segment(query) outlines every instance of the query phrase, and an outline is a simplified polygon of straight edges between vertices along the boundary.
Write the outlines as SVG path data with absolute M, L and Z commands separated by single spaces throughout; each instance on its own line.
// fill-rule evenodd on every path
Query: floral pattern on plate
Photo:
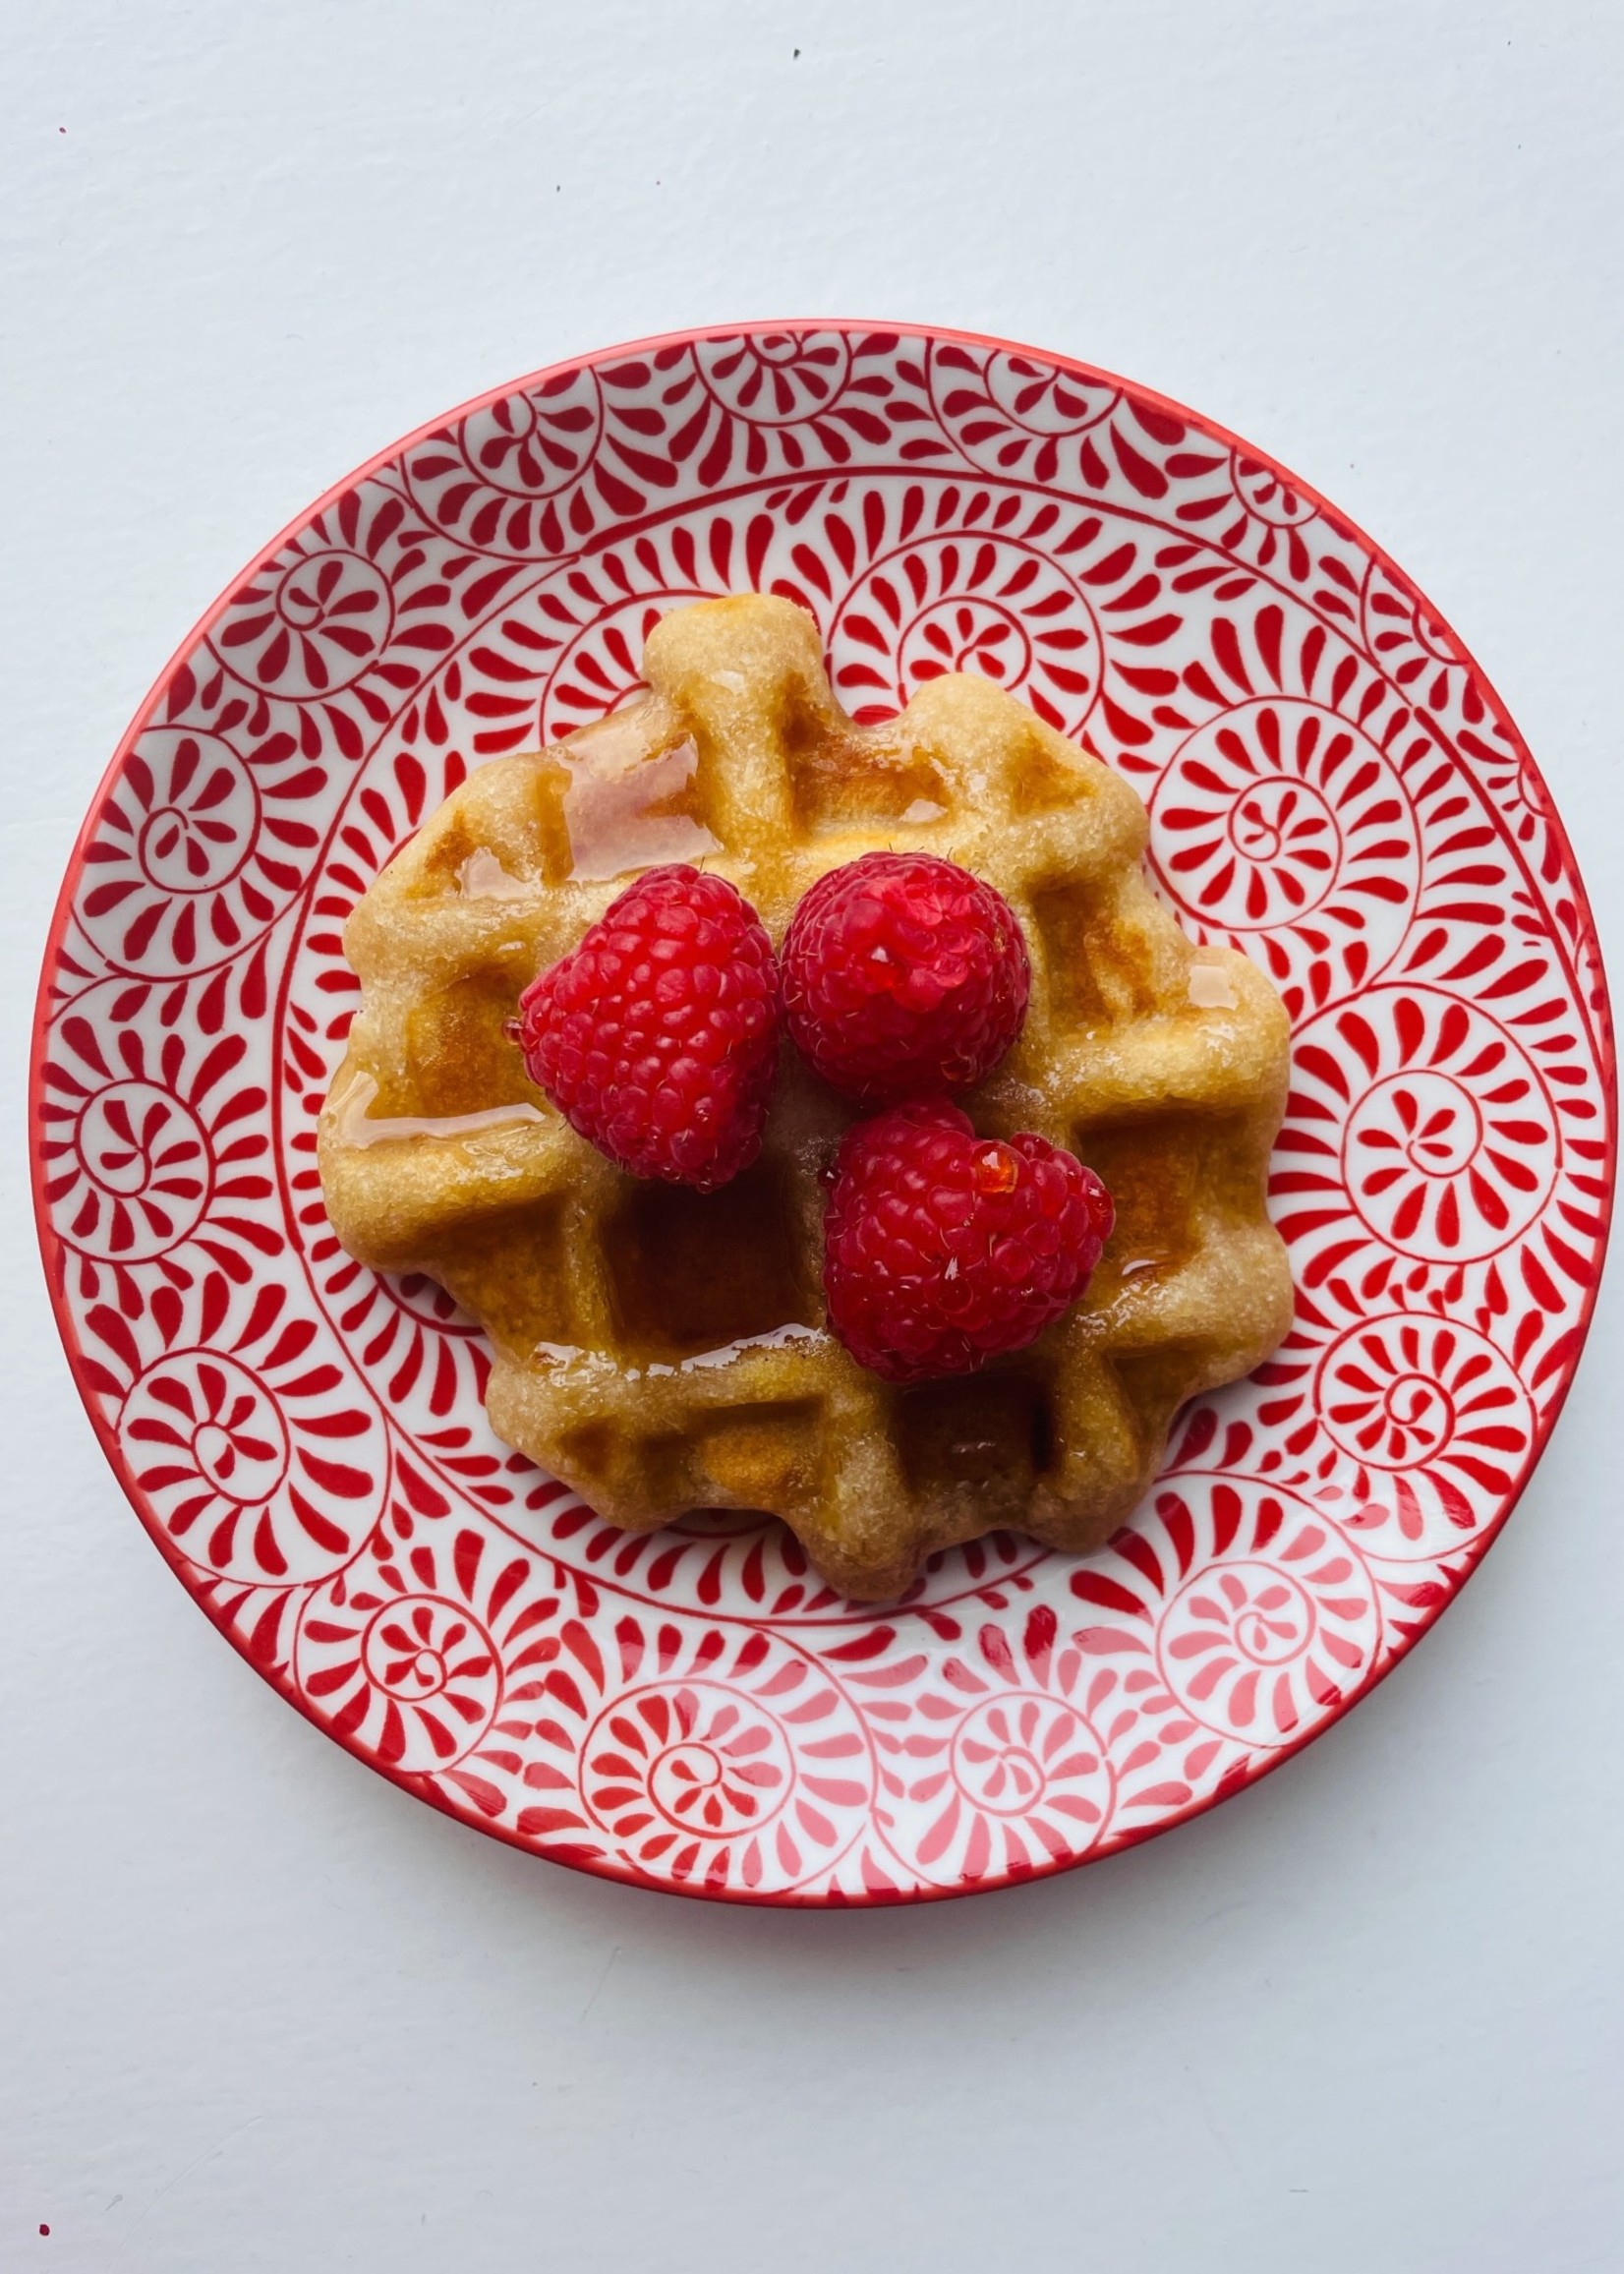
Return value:
M 99 791 L 67 879 L 42 982 L 34 1070 L 35 1182 L 48 1273 L 75 1374 L 125 1490 L 187 1588 L 265 1678 L 359 1757 L 439 1806 L 535 1852 L 635 1883 L 728 1898 L 837 1904 L 962 1894 L 1103 1855 L 1223 1798 L 1310 1738 L 1385 1671 L 1454 1596 L 1527 1481 L 1574 1372 L 1600 1263 L 1613 1167 L 1610 1034 L 1596 944 L 1572 857 L 1530 756 L 1473 663 L 1393 564 L 1268 458 L 1172 404 L 1064 359 L 975 338 L 829 323 L 664 338 L 537 376 L 415 435 L 319 501 L 225 596 L 149 698 Z M 1295 1020 L 1294 1082 L 1271 1190 L 1300 1293 L 1293 1334 L 1258 1375 L 1187 1411 L 1152 1500 L 1102 1553 L 1081 1563 L 1001 1537 L 938 1558 L 903 1603 L 877 1610 L 836 1599 L 774 1524 L 699 1516 L 654 1537 L 622 1537 L 493 1437 L 482 1414 L 483 1343 L 432 1285 L 379 1280 L 336 1249 L 316 1181 L 314 1123 L 355 1005 L 341 925 L 373 874 L 475 764 L 568 732 L 625 698 L 650 625 L 671 605 L 746 587 L 790 595 L 821 624 L 838 692 L 858 718 L 882 718 L 941 671 L 982 671 L 1125 772 L 1151 809 L 1153 877 L 1192 935 L 1238 944 L 1269 969 Z

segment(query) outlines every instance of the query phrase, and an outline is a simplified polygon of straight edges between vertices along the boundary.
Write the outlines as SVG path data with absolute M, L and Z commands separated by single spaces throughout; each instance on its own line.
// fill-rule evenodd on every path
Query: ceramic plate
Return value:
M 1473 661 L 1386 555 L 1264 454 L 1167 400 L 1062 358 L 963 334 L 836 322 L 660 338 L 540 374 L 420 431 L 332 491 L 267 549 L 182 646 L 115 756 L 76 848 L 51 934 L 35 1037 L 33 1129 L 41 1236 L 61 1330 L 86 1406 L 129 1498 L 186 1589 L 263 1678 L 366 1764 L 482 1831 L 607 1877 L 714 1897 L 834 1905 L 954 1895 L 1086 1861 L 1170 1827 L 1266 1774 L 1370 1689 L 1456 1595 L 1525 1485 L 1573 1377 L 1599 1269 L 1613 1165 L 1610 1046 L 1598 949 L 1572 855 L 1529 752 Z M 838 694 L 860 721 L 883 717 L 944 670 L 984 672 L 1123 772 L 1151 809 L 1155 880 L 1190 934 L 1243 947 L 1273 976 L 1295 1020 L 1294 1085 L 1271 1190 L 1300 1293 L 1293 1336 L 1257 1377 L 1186 1409 L 1152 1498 L 1104 1553 L 1079 1562 L 1002 1536 L 940 1557 L 898 1606 L 852 1606 L 821 1587 L 782 1528 L 729 1517 L 625 1538 L 492 1435 L 481 1408 L 485 1348 L 432 1283 L 377 1278 L 338 1251 L 317 1186 L 314 1125 L 356 997 L 339 946 L 344 917 L 384 861 L 474 765 L 561 736 L 628 696 L 648 627 L 673 604 L 751 587 L 791 595 L 822 626 Z

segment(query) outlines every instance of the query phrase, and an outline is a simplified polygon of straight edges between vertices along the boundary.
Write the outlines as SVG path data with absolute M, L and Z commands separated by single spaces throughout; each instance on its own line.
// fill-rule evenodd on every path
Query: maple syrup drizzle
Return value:
M 604 881 L 663 863 L 696 860 L 720 849 L 720 840 L 692 814 L 675 808 L 694 784 L 700 756 L 691 736 L 657 754 L 647 752 L 644 729 L 634 714 L 615 714 L 548 753 L 568 768 L 570 778 L 563 796 L 563 815 L 570 845 L 571 877 L 580 882 Z
M 372 1117 L 369 1110 L 378 1093 L 378 1084 L 372 1075 L 359 1071 L 331 1102 L 332 1127 L 339 1143 L 362 1149 L 378 1143 L 421 1138 L 453 1139 L 506 1127 L 542 1123 L 549 1118 L 543 1110 L 523 1100 L 467 1114 L 439 1117 Z
M 674 1378 L 723 1369 L 751 1352 L 782 1349 L 796 1345 L 826 1342 L 826 1330 L 799 1322 L 788 1322 L 777 1329 L 742 1337 L 722 1346 L 672 1362 L 650 1360 L 640 1367 L 623 1368 L 623 1378 L 633 1382 L 643 1379 Z M 534 1346 L 533 1357 L 549 1366 L 567 1367 L 577 1363 L 602 1363 L 602 1355 L 576 1346 L 541 1341 Z
M 669 1370 L 682 1374 L 722 1369 L 739 1357 L 752 1351 L 781 1349 L 803 1343 L 814 1343 L 825 1339 L 825 1329 L 792 1320 L 773 1330 L 746 1336 L 713 1350 L 688 1357 L 670 1369 L 655 1367 L 650 1371 Z
M 1205 958 L 1198 951 L 1189 967 L 1189 1001 L 1193 1008 L 1232 1010 L 1239 1008 L 1239 999 L 1228 969 L 1218 962 Z
M 457 890 L 465 897 L 492 900 L 518 900 L 532 898 L 539 889 L 534 882 L 516 876 L 502 867 L 498 859 L 488 847 L 479 846 L 461 864 L 456 876 Z

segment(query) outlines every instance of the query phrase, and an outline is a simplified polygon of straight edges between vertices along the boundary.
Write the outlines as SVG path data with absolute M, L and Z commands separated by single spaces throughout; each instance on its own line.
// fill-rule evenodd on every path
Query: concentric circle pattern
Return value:
M 690 1894 L 818 1903 L 906 1899 L 995 1885 L 1112 1851 L 1234 1791 L 1314 1733 L 1379 1676 L 1453 1597 L 1514 1501 L 1567 1389 L 1589 1313 L 1611 1191 L 1610 1046 L 1597 950 L 1572 860 L 1531 759 L 1472 663 L 1395 568 L 1283 470 L 1186 413 L 1100 374 L 987 341 L 831 324 L 667 339 L 543 375 L 417 436 L 323 500 L 240 580 L 157 687 L 99 794 L 70 875 L 47 961 L 36 1062 L 35 1161 L 48 1270 L 78 1380 L 126 1490 L 187 1587 L 258 1669 L 362 1759 L 478 1826 L 563 1862 Z M 598 718 L 634 686 L 645 633 L 669 605 L 747 587 L 790 595 L 817 617 L 847 708 L 881 718 L 942 671 L 982 671 L 1123 771 L 1151 808 L 1155 878 L 1192 933 L 1241 945 L 1272 973 L 1296 1023 L 1294 1087 L 1272 1184 L 1300 1293 L 1293 1336 L 1256 1378 L 1185 1414 L 1153 1503 L 1086 1564 L 999 1538 L 937 1560 L 907 1601 L 881 1612 L 834 1599 L 778 1527 L 729 1518 L 625 1539 L 493 1438 L 483 1416 L 484 1347 L 434 1287 L 378 1281 L 336 1249 L 316 1182 L 314 1123 L 356 1000 L 340 932 L 369 879 L 472 766 Z

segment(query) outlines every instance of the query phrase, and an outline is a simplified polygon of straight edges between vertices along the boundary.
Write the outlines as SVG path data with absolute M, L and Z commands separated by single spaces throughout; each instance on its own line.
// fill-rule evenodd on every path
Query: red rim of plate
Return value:
M 805 317 L 742 320 L 647 336 L 560 360 L 485 391 L 410 430 L 335 482 L 258 552 L 184 636 L 145 695 L 95 788 L 72 849 L 50 921 L 35 999 L 29 1053 L 29 1111 L 33 1210 L 51 1307 L 78 1393 L 113 1474 L 153 1543 L 184 1586 L 183 1559 L 145 1504 L 117 1438 L 93 1401 L 73 1317 L 51 1261 L 58 1244 L 46 1214 L 41 1151 L 32 1138 L 39 1122 L 50 985 L 88 844 L 140 733 L 176 669 L 216 624 L 239 590 L 297 534 L 342 496 L 445 427 L 501 400 L 585 367 L 768 329 L 900 332 L 1033 359 L 1092 384 L 1122 389 L 1217 439 L 1270 472 L 1344 529 L 1420 608 L 1447 622 L 1388 553 L 1323 494 L 1247 439 L 1170 396 L 1076 358 L 986 333 L 920 321 Z M 705 1887 L 655 1879 L 608 1859 L 540 1856 L 535 1844 L 450 1798 L 424 1778 L 390 1768 L 318 1719 L 291 1683 L 250 1660 L 253 1670 L 329 1741 L 336 1741 L 365 1767 L 437 1811 L 531 1857 L 648 1892 L 774 1908 L 854 1910 L 957 1899 L 1041 1880 L 1102 1861 L 1201 1816 L 1294 1759 L 1362 1702 L 1400 1663 L 1459 1597 L 1521 1499 L 1563 1410 L 1588 1337 L 1610 1239 L 1617 1158 L 1617 1068 L 1605 977 L 1597 945 L 1601 1015 L 1597 1037 L 1606 1115 L 1603 1199 L 1595 1270 L 1578 1309 L 1578 1338 L 1519 1473 L 1497 1513 L 1484 1524 L 1472 1562 L 1458 1584 L 1333 1710 L 1295 1738 L 1249 1764 L 1246 1777 L 1113 1838 L 1108 1847 L 953 1886 L 824 1894 Z M 1489 678 L 1451 625 L 1449 634 L 1463 664 L 1495 704 L 1519 760 L 1545 788 L 1537 764 Z M 1585 927 L 1596 938 L 1594 915 L 1565 827 L 1546 788 L 1546 817 Z M 188 1587 L 189 1596 L 245 1660 L 223 1619 Z

